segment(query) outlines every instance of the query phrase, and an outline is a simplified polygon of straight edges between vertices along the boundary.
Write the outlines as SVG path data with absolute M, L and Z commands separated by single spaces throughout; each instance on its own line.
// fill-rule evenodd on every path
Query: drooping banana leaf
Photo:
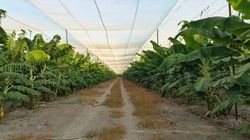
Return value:
M 39 96 L 41 93 L 39 91 L 35 90 L 32 88 L 27 87 L 19 85 L 15 86 L 13 86 L 13 90 L 14 89 L 20 92 L 24 93 L 28 95 L 32 95 Z
M 236 80 L 236 83 L 242 86 L 250 86 L 250 77 L 249 79 L 250 75 L 250 63 L 247 63 L 247 64 L 240 66 L 236 72 L 235 77 L 234 75 L 234 79 Z
M 243 22 L 240 18 L 235 16 L 230 16 L 232 17 L 212 17 L 195 21 L 187 22 L 183 25 L 183 32 L 185 32 L 185 29 L 191 29 L 196 32 L 204 35 L 212 39 L 218 43 L 223 44 L 225 44 L 233 41 L 234 40 L 230 40 L 233 36 L 231 35 L 238 36 L 239 36 L 241 40 L 243 40 L 247 38 L 245 36 L 249 36 L 249 34 L 250 24 Z M 244 37 L 243 35 L 241 34 L 244 34 Z
M 27 101 L 29 100 L 28 96 L 20 92 L 16 91 L 9 91 L 8 93 L 7 91 L 6 97 L 7 95 L 7 100 L 18 102 Z
M 203 47 L 199 49 L 197 49 L 185 55 L 180 62 L 188 62 L 197 60 L 203 58 L 209 58 L 216 57 L 221 58 L 234 55 L 239 55 L 239 53 L 224 46 L 211 46 L 207 47 Z
M 162 47 L 153 41 L 150 41 L 153 47 L 153 48 L 156 52 L 158 54 L 164 59 L 168 54 L 168 49 L 164 47 Z
M 188 50 L 186 46 L 179 41 L 174 38 L 171 38 L 170 36 L 169 40 L 174 44 L 169 48 L 169 52 L 172 54 L 179 53 L 185 54 L 188 53 Z
M 188 62 L 198 60 L 204 58 L 209 58 L 216 57 L 221 58 L 238 54 L 237 52 L 231 50 L 226 47 L 222 46 L 212 46 L 208 47 L 203 47 L 195 50 L 185 55 L 183 54 L 173 54 L 165 58 L 165 59 L 163 62 L 159 67 L 159 69 L 167 69 L 173 65 L 176 64 L 183 62 Z
M 244 14 L 243 18 L 248 19 L 250 18 L 250 11 L 249 9 L 250 5 L 250 1 L 248 0 L 227 0 L 230 4 L 235 10 L 240 12 Z
M 167 56 L 169 57 L 166 57 L 162 64 L 158 67 L 158 69 L 165 70 L 169 69 L 170 67 L 174 65 L 179 63 L 185 55 L 180 53 L 176 53 L 178 54 L 174 54 Z
M 237 103 L 239 103 L 243 101 L 242 98 L 240 86 L 232 86 L 230 89 L 226 90 L 225 94 L 227 98 L 227 99 L 223 101 L 219 104 L 213 109 L 212 113 L 215 113 L 223 110 L 224 109 L 225 109 L 230 105 Z

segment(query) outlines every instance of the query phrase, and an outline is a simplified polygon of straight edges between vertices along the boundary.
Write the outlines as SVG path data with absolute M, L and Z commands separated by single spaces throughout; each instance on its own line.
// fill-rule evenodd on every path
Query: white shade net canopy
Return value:
M 168 14 L 176 1 L 172 0 L 156 0 L 158 1 L 150 0 L 31 0 L 32 4 L 33 4 L 42 11 L 55 22 L 65 29 L 81 44 L 86 47 L 97 56 L 117 73 L 123 72 L 134 58 L 140 48 L 156 29 Z
M 73 45 L 78 52 L 86 54 L 88 51 L 94 60 L 101 61 L 117 73 L 122 73 L 129 65 L 131 61 L 135 60 L 136 53 L 140 53 L 144 49 L 153 49 L 148 40 L 156 40 L 156 31 L 158 28 L 158 42 L 167 48 L 169 46 L 168 37 L 176 35 L 179 28 L 177 24 L 182 20 L 193 20 L 213 16 L 227 16 L 227 4 L 226 0 L 139 0 L 0 0 L 0 8 L 7 11 L 7 17 L 1 20 L 1 25 L 8 33 L 14 30 L 19 31 L 23 29 L 27 31 L 27 35 L 31 38 L 36 34 L 42 34 L 46 40 L 52 39 L 53 35 L 58 34 L 62 37 L 62 42 L 66 43 L 66 30 L 68 34 L 68 42 Z
M 96 58 L 108 65 L 113 70 L 117 73 L 122 73 L 129 65 L 129 64 L 134 58 L 136 54 L 145 42 L 152 34 L 169 13 L 176 2 L 175 0 L 29 0 L 10 0 L 13 2 L 0 1 L 7 6 L 5 6 L 9 16 L 3 24 L 4 28 L 10 30 L 24 29 L 25 24 L 30 31 L 31 29 L 33 34 L 38 33 L 42 33 L 47 39 L 52 38 L 52 34 L 64 35 L 66 29 L 72 39 L 69 43 L 75 46 L 77 50 L 81 50 L 81 48 L 87 48 L 89 52 L 91 52 L 97 56 Z M 19 21 L 26 22 L 23 24 L 21 23 L 17 24 L 11 20 L 12 16 Z M 8 4 L 16 7 L 14 12 L 14 8 L 9 8 Z M 33 9 L 37 9 L 36 13 Z

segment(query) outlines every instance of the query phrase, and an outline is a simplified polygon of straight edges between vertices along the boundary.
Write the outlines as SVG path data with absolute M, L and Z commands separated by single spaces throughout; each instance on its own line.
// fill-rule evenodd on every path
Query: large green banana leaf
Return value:
M 170 67 L 179 63 L 180 63 L 180 62 L 185 55 L 180 53 L 176 53 L 178 54 L 174 54 L 167 56 L 169 57 L 166 57 L 162 64 L 158 67 L 158 69 L 165 70 L 169 69 Z
M 238 55 L 239 55 L 239 53 L 224 46 L 211 46 L 207 47 L 203 47 L 199 49 L 193 51 L 187 54 L 183 57 L 182 58 L 180 61 L 181 62 L 188 62 L 197 60 L 203 58 L 208 58 L 217 57 L 221 58 L 229 56 Z
M 185 28 L 190 29 L 190 28 L 194 31 L 198 33 L 202 34 L 210 38 L 219 43 L 227 43 L 234 40 L 232 40 L 233 36 L 231 35 L 239 36 L 239 39 L 243 40 L 247 38 L 248 35 L 249 37 L 250 31 L 249 33 L 250 28 L 250 24 L 243 22 L 240 18 L 235 16 L 230 16 L 232 17 L 212 17 L 195 21 L 188 22 L 184 22 L 183 29 L 181 30 L 183 30 L 180 34 L 181 36 L 182 32 L 186 33 Z
M 227 98 L 228 99 L 221 102 L 213 109 L 212 113 L 218 112 L 223 110 L 224 109 L 225 109 L 230 105 L 237 103 L 242 102 L 242 100 L 240 86 L 232 86 L 230 89 L 226 90 L 225 94 Z
M 250 1 L 248 0 L 227 0 L 234 9 L 244 14 L 243 18 L 245 18 L 249 19 L 250 17 L 250 11 L 249 9 L 250 5 Z
M 186 46 L 179 41 L 177 39 L 173 38 L 170 37 L 169 39 L 173 44 L 169 49 L 170 54 L 181 53 L 185 54 L 188 53 L 188 50 Z
M 247 63 L 247 64 L 240 66 L 236 72 L 235 76 L 234 77 L 236 81 L 237 84 L 243 86 L 250 86 L 250 63 Z
M 208 47 L 203 47 L 195 50 L 185 55 L 180 53 L 176 54 L 173 54 L 165 58 L 165 59 L 161 65 L 160 64 L 159 69 L 167 69 L 173 65 L 175 65 L 182 62 L 189 62 L 197 60 L 204 58 L 208 58 L 217 57 L 221 58 L 234 55 L 239 55 L 238 53 L 232 50 L 227 48 L 228 47 L 220 46 L 210 46 Z
M 153 48 L 156 52 L 158 54 L 164 59 L 168 54 L 168 49 L 164 47 L 159 46 L 158 44 L 153 41 L 151 41 L 151 43 L 153 47 Z
M 35 60 L 49 60 L 50 58 L 50 56 L 43 51 L 41 50 L 34 50 L 29 52 L 28 51 L 25 55 L 25 59 L 28 61 Z

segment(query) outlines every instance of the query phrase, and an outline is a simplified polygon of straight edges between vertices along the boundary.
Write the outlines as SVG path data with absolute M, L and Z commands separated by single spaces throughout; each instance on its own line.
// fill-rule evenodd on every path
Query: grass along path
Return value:
M 122 139 L 125 134 L 127 133 L 126 128 L 122 125 L 117 126 L 112 128 L 104 128 L 99 132 L 94 131 L 90 131 L 86 136 L 86 138 L 88 138 L 96 140 L 117 140 Z
M 104 94 L 103 91 L 105 91 L 110 85 L 110 83 L 114 80 L 111 80 L 104 82 L 97 85 L 92 88 L 83 89 L 79 91 L 78 90 L 78 94 L 82 97 L 79 98 L 81 104 L 84 105 L 90 105 L 94 107 L 94 106 L 101 105 L 99 104 L 104 102 L 103 101 L 107 98 L 105 97 L 109 94 L 110 90 L 107 90 Z M 110 89 L 112 87 L 111 85 Z
M 141 120 L 138 125 L 142 128 L 166 128 L 175 125 L 175 123 L 161 117 L 161 114 L 164 113 L 160 104 L 162 102 L 162 98 L 158 95 L 150 93 L 148 93 L 145 89 L 141 88 L 130 82 L 126 80 L 124 80 L 125 86 L 129 94 L 131 102 L 132 102 L 135 107 L 135 112 L 134 110 L 133 114 L 141 119 Z
M 193 140 L 235 140 L 235 138 L 224 132 L 220 127 L 221 126 L 216 126 L 207 120 L 202 119 L 187 111 L 188 107 L 184 105 L 179 105 L 175 103 L 164 98 L 160 98 L 160 95 L 147 90 L 138 86 L 134 83 L 124 79 L 123 81 L 126 89 L 129 95 L 130 99 L 134 106 L 136 110 L 132 113 L 140 119 L 137 127 L 140 129 L 135 131 L 138 133 L 143 133 L 144 139 L 149 140 L 180 140 L 178 139 Z
M 119 119 L 123 117 L 124 117 L 124 112 L 120 109 L 124 106 L 124 102 L 121 93 L 121 85 L 120 78 L 118 78 L 113 86 L 110 91 L 110 94 L 108 94 L 106 99 L 102 104 L 102 106 L 108 107 L 110 116 L 113 119 Z M 127 128 L 122 124 L 118 121 L 117 120 L 115 125 L 111 127 L 109 126 L 103 127 L 100 131 L 96 131 L 96 130 L 88 132 L 86 135 L 86 137 L 94 140 L 118 140 L 123 139 L 127 132 Z
M 119 78 L 111 89 L 110 93 L 107 97 L 107 98 L 103 103 L 102 105 L 106 106 L 110 108 L 119 108 L 123 106 L 124 105 L 123 100 L 121 94 L 120 84 L 120 80 Z
M 137 125 L 138 121 L 137 117 L 133 115 L 133 113 L 135 109 L 133 105 L 130 101 L 127 91 L 125 89 L 122 78 L 121 81 L 121 93 L 124 103 L 124 105 L 122 109 L 124 113 L 124 117 L 121 118 L 121 121 L 127 129 L 127 135 L 125 137 L 126 140 L 144 140 L 142 133 L 138 133 L 136 132 L 137 130 L 136 123 Z

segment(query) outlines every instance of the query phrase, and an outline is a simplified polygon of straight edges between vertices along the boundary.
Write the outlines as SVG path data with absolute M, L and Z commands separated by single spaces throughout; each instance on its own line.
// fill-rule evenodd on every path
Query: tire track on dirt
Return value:
M 130 102 L 128 94 L 124 86 L 122 79 L 120 79 L 121 85 L 121 92 L 124 103 L 122 110 L 124 112 L 124 116 L 125 117 L 121 118 L 121 121 L 127 129 L 127 134 L 125 138 L 127 140 L 138 140 L 143 139 L 142 134 L 137 133 L 137 125 L 139 121 L 133 114 L 133 113 L 135 109 L 132 103 Z

